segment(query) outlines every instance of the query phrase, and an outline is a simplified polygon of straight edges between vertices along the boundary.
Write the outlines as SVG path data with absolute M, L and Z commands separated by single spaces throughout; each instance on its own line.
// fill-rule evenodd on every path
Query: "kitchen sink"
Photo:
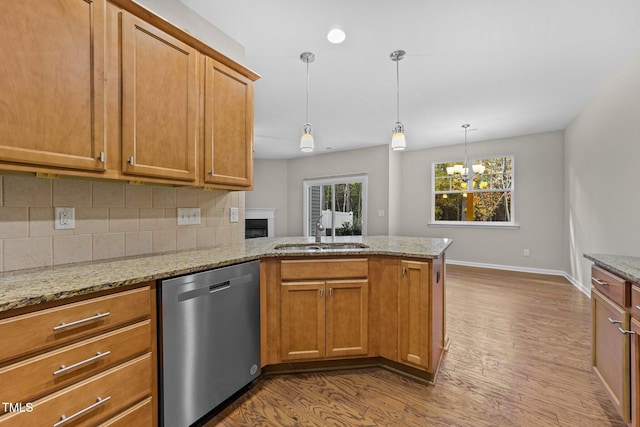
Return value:
M 275 250 L 285 251 L 306 252 L 334 251 L 353 250 L 368 248 L 370 246 L 360 243 L 351 243 L 347 242 L 343 243 L 338 242 L 334 243 L 285 243 L 274 246 Z

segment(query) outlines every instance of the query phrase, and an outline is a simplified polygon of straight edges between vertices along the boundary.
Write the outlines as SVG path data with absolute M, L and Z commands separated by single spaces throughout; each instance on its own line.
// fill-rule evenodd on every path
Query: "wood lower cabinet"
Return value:
M 253 184 L 253 82 L 250 78 L 235 71 L 212 58 L 206 57 L 205 62 L 204 156 L 204 182 L 208 184 L 217 184 L 224 187 L 239 188 L 246 190 L 251 189 Z
M 280 314 L 281 348 L 281 360 L 289 360 L 317 359 L 326 356 L 325 325 L 325 282 L 294 282 L 281 284 L 281 310 Z
M 631 427 L 640 427 L 640 414 L 638 413 L 640 410 L 640 321 L 635 318 L 631 318 L 630 330 L 633 334 L 630 334 L 630 384 L 631 388 L 630 391 Z
M 625 309 L 594 289 L 591 294 L 592 298 L 592 362 L 594 371 L 601 381 L 611 400 L 618 412 L 626 422 L 630 421 L 630 388 L 629 339 L 623 331 L 629 330 L 630 315 Z
M 106 150 L 104 127 L 105 103 L 104 67 L 105 53 L 105 0 L 69 0 L 49 1 L 23 0 L 0 2 L 0 26 L 2 30 L 0 41 L 0 76 L 0 91 L 3 101 L 0 108 L 0 167 L 11 169 L 11 164 L 23 164 L 95 172 L 105 171 L 103 157 Z
M 291 362 L 318 361 L 337 361 L 341 359 L 360 359 L 404 370 L 429 380 L 435 377 L 445 346 L 446 339 L 444 319 L 444 256 L 426 261 L 377 256 L 365 258 L 333 258 L 320 256 L 315 258 L 295 259 L 263 259 L 261 268 L 262 365 L 268 369 L 292 368 Z
M 0 426 L 68 425 L 96 425 L 100 423 L 119 425 L 128 420 L 148 420 L 144 425 L 152 425 L 155 421 L 154 409 L 155 365 L 154 351 L 155 341 L 155 317 L 152 306 L 154 283 L 139 288 L 18 315 L 0 320 L 0 330 L 5 340 L 3 358 L 0 362 L 0 386 L 3 401 L 11 404 L 3 406 L 0 418 Z
M 360 356 L 366 356 L 368 352 L 368 298 L 367 259 L 330 259 L 321 261 L 330 267 L 331 272 L 322 273 L 315 261 L 282 261 L 280 265 L 283 272 L 280 287 L 280 359 L 285 361 Z M 323 275 L 329 275 L 333 280 L 316 280 Z M 335 279 L 335 277 L 344 277 L 344 279 Z
M 368 354 L 368 324 L 369 320 L 368 311 L 369 298 L 368 297 L 369 283 L 367 279 L 351 280 L 328 281 L 325 285 L 326 315 L 326 352 L 328 357 L 364 356 Z
M 123 174 L 163 178 L 192 182 L 196 180 L 196 152 L 198 121 L 198 53 L 195 49 L 131 14 L 124 11 L 122 33 L 122 170 Z
M 431 305 L 430 300 L 430 285 L 429 280 L 430 264 L 424 262 L 408 261 L 401 261 L 401 275 L 398 293 L 398 328 L 399 360 L 404 363 L 427 369 L 431 367 L 430 352 L 431 331 L 430 316 Z

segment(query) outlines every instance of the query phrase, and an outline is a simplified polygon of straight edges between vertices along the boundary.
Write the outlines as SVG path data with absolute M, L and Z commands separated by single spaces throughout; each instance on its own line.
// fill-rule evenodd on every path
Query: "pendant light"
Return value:
M 301 61 L 307 64 L 306 69 L 307 80 L 306 101 L 306 110 L 307 114 L 306 118 L 306 122 L 303 126 L 303 134 L 300 141 L 300 150 L 304 152 L 312 152 L 314 149 L 314 139 L 312 133 L 313 132 L 311 123 L 309 123 L 309 63 L 313 62 L 315 58 L 314 54 L 310 52 L 303 52 L 300 56 Z
M 396 62 L 397 80 L 397 120 L 394 125 L 393 129 L 393 133 L 391 145 L 392 150 L 396 150 L 397 151 L 406 149 L 406 141 L 404 133 L 404 125 L 400 121 L 400 100 L 399 77 L 399 61 L 403 59 L 406 53 L 404 50 L 396 50 L 391 53 L 390 57 L 392 61 Z

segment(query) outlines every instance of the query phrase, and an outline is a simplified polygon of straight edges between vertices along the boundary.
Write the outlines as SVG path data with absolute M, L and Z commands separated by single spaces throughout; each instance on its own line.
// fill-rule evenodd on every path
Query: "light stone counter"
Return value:
M 0 312 L 47 302 L 148 281 L 177 276 L 266 257 L 295 256 L 384 255 L 427 259 L 438 258 L 452 242 L 452 239 L 409 237 L 381 236 L 360 237 L 349 237 L 323 238 L 323 242 L 353 242 L 364 243 L 368 248 L 314 252 L 282 251 L 274 249 L 275 245 L 286 243 L 314 243 L 313 238 L 292 237 L 252 239 L 236 244 L 206 249 L 184 251 L 87 263 L 74 264 L 2 273 L 0 277 Z
M 602 254 L 584 254 L 584 257 L 592 261 L 597 265 L 613 273 L 626 280 L 640 284 L 640 257 Z

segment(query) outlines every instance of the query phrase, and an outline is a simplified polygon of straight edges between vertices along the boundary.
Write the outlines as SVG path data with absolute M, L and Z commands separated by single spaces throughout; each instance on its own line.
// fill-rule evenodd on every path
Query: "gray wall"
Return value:
M 287 160 L 254 160 L 254 192 L 246 192 L 246 208 L 276 208 L 276 236 L 299 236 L 303 234 L 303 179 L 360 173 L 368 175 L 368 202 L 367 235 L 385 235 L 389 233 L 389 158 L 389 148 L 386 144 L 377 147 L 317 155 Z M 378 210 L 384 211 L 384 216 L 378 216 Z M 282 207 L 286 200 L 286 208 Z M 285 222 L 287 228 L 282 228 Z
M 389 230 L 386 213 L 388 209 L 389 191 L 389 148 L 386 144 L 370 148 L 317 155 L 310 157 L 292 159 L 288 161 L 288 235 L 303 235 L 303 183 L 304 179 L 346 174 L 363 173 L 368 175 L 368 204 L 367 235 L 387 235 Z M 385 217 L 379 217 L 377 210 L 385 210 Z
M 287 179 L 288 160 L 254 160 L 254 190 L 250 192 L 245 192 L 245 208 L 271 208 L 276 209 L 275 214 L 275 229 L 274 231 L 276 236 L 287 236 L 288 212 L 288 183 Z
M 564 199 L 563 174 L 563 132 L 547 133 L 469 144 L 469 157 L 487 157 L 495 155 L 510 154 L 515 156 L 515 168 L 514 217 L 519 229 L 500 229 L 456 226 L 452 227 L 428 226 L 431 216 L 431 162 L 460 161 L 463 157 L 464 145 L 450 146 L 404 153 L 402 160 L 402 234 L 407 235 L 453 238 L 454 242 L 447 254 L 449 260 L 527 268 L 566 271 L 566 247 L 563 237 Z M 530 250 L 530 257 L 524 257 L 522 253 L 525 248 Z
M 565 134 L 566 238 L 569 245 L 570 274 L 581 283 L 590 286 L 590 262 L 583 257 L 583 253 L 602 253 L 640 256 L 640 199 L 638 195 L 638 174 L 640 163 L 640 55 L 632 60 L 590 103 L 568 128 Z

